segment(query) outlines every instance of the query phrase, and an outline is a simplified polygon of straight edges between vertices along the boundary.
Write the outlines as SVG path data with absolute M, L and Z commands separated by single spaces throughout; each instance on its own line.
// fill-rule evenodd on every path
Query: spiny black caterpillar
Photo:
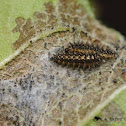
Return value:
M 97 45 L 95 46 L 96 45 L 85 43 L 87 44 L 81 43 L 69 43 L 69 46 L 66 48 L 65 48 L 64 52 L 56 54 L 57 55 L 52 55 L 54 56 L 50 59 L 53 59 L 53 61 L 59 64 L 63 65 L 72 66 L 73 68 L 76 67 L 86 69 L 84 68 L 89 68 L 89 69 L 100 65 L 102 63 L 107 62 L 105 61 L 113 59 L 117 57 L 117 53 L 116 53 L 113 51 L 108 47 L 107 46 L 105 50 L 104 48 Z

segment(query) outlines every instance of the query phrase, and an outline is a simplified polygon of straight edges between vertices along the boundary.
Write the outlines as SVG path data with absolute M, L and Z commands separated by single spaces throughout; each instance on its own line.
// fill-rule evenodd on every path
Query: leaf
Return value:
M 39 11 L 37 10 L 43 9 L 43 4 L 44 2 L 48 2 L 48 0 L 36 0 L 38 1 L 30 0 L 32 1 L 24 0 L 10 0 L 6 1 L 2 0 L 0 2 L 1 7 L 0 10 L 1 11 L 0 16 L 1 21 L 0 22 L 0 35 L 1 33 L 0 40 L 0 62 L 2 62 L 5 58 L 9 58 L 9 56 L 14 53 L 14 49 L 12 47 L 12 43 L 13 43 L 17 40 L 19 36 L 19 32 L 14 34 L 12 31 L 14 28 L 16 24 L 15 21 L 15 19 L 19 17 L 28 18 L 33 18 L 33 16 L 34 12 Z M 52 1 L 55 3 L 56 5 L 56 1 Z M 7 63 L 8 61 L 11 59 L 8 59 Z M 14 57 L 13 55 L 12 57 Z M 4 63 L 3 64 L 4 66 Z
M 17 11 L 17 16 L 14 12 L 10 24 L 12 23 L 11 30 L 7 30 L 14 36 L 18 31 L 19 37 L 14 37 L 12 47 L 9 49 L 14 51 L 6 53 L 9 57 L 1 62 L 0 67 L 5 67 L 0 72 L 0 102 L 1 100 L 0 109 L 0 125 L 19 125 L 29 125 L 54 126 L 62 125 L 66 126 L 85 125 L 91 120 L 90 125 L 96 125 L 98 124 L 91 119 L 101 111 L 100 115 L 103 115 L 102 109 L 116 97 L 120 92 L 126 88 L 125 83 L 126 79 L 125 62 L 126 58 L 125 41 L 123 37 L 119 33 L 100 24 L 92 15 L 89 7 L 86 7 L 87 4 L 81 5 L 82 1 L 62 0 L 49 2 L 36 1 L 36 2 L 21 1 L 12 3 L 8 1 L 8 5 L 12 4 L 13 8 L 11 13 L 19 9 L 19 7 L 24 9 Z M 90 70 L 80 70 L 59 66 L 49 59 L 56 53 L 63 50 L 69 43 L 69 42 L 86 42 L 105 47 L 107 46 L 117 53 L 118 55 L 117 59 L 108 61 L 100 66 Z M 114 104 L 118 103 L 111 103 L 112 107 L 119 108 Z M 16 22 L 14 26 L 14 18 Z M 12 46 L 8 44 L 8 48 Z M 2 55 L 4 55 L 4 51 L 2 51 Z M 41 6 L 44 9 L 40 10 Z M 26 3 L 28 3 L 26 8 Z M 87 3 L 87 1 L 83 3 Z

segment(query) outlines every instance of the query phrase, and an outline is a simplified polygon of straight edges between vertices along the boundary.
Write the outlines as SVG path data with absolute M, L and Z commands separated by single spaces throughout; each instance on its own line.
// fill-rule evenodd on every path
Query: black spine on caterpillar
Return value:
M 72 43 L 74 44 L 70 43 L 69 44 L 68 48 L 65 49 L 65 53 L 78 53 L 79 55 L 80 51 L 82 54 L 84 52 L 89 53 L 87 52 L 92 53 L 97 53 L 98 55 L 102 55 L 100 56 L 104 58 L 104 60 L 106 60 L 116 58 L 118 56 L 117 53 L 114 52 L 108 47 L 107 46 L 105 50 L 103 47 L 99 47 L 98 45 L 94 46 L 96 45 L 85 43 L 87 44 L 81 43 Z
M 63 53 L 65 54 L 60 54 L 54 55 L 52 59 L 53 59 L 53 61 L 61 65 L 71 66 L 73 67 L 77 67 L 81 68 L 79 67 L 87 68 L 87 67 L 89 68 L 94 67 L 102 62 L 102 60 L 101 56 L 100 56 L 96 54 L 89 54 L 77 55 L 79 54 L 75 55 L 67 54 Z

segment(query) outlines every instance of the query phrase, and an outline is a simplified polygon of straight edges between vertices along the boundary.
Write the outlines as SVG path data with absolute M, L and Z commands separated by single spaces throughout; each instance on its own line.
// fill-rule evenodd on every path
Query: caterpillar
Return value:
M 100 65 L 102 63 L 107 62 L 105 61 L 113 59 L 118 55 L 108 47 L 107 46 L 105 50 L 104 48 L 97 45 L 95 46 L 96 45 L 85 43 L 87 44 L 81 43 L 69 43 L 69 46 L 66 48 L 65 48 L 64 52 L 60 53 L 58 53 L 52 57 L 53 61 L 61 65 L 72 66 L 73 68 L 76 67 L 86 69 L 84 68 L 89 68 L 89 69 Z

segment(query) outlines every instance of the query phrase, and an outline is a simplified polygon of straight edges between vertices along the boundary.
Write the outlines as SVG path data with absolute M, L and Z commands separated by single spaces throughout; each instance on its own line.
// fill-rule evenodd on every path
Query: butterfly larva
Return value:
M 97 45 L 98 46 L 91 45 L 87 43 L 88 44 L 80 43 L 70 43 L 68 47 L 67 47 L 63 53 L 59 53 L 55 55 L 54 54 L 52 58 L 53 60 L 53 61 L 59 64 L 64 65 L 81 68 L 85 69 L 86 68 L 91 68 L 99 65 L 107 60 L 112 59 L 114 59 L 115 58 L 117 54 L 108 48 L 104 49 L 103 47 L 101 48 Z

